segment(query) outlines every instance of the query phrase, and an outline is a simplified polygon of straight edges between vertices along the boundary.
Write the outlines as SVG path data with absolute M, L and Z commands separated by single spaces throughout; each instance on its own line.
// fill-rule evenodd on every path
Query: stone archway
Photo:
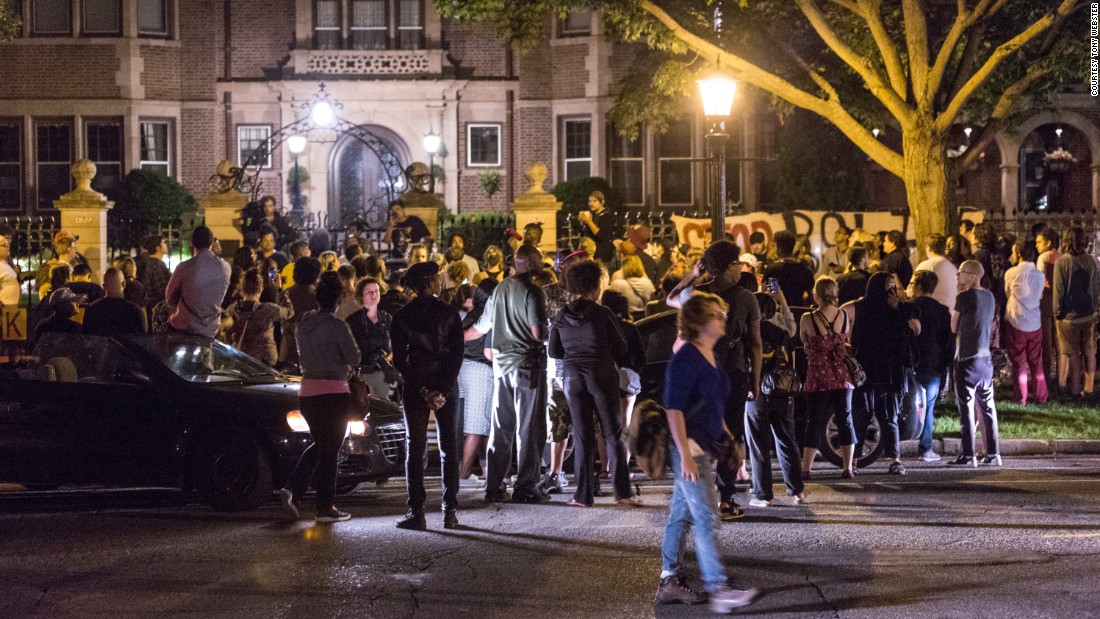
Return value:
M 995 141 L 1001 154 L 1002 184 L 1002 202 L 1005 217 L 1013 217 L 1020 212 L 1020 152 L 1027 137 L 1039 127 L 1049 124 L 1058 124 L 1078 130 L 1087 141 L 1091 157 L 1090 175 L 1091 187 L 1091 210 L 1096 211 L 1100 206 L 1100 128 L 1084 116 L 1072 111 L 1060 110 L 1055 112 L 1045 111 L 1030 117 L 1010 133 L 1006 131 L 997 135 Z
M 400 170 L 400 161 L 411 161 L 408 146 L 400 136 L 386 127 L 375 125 L 358 125 L 359 130 L 343 136 L 338 140 L 332 149 L 329 165 L 328 204 L 329 221 L 345 223 L 353 219 L 362 219 L 372 230 L 385 228 L 388 212 L 388 203 L 405 190 L 407 180 L 403 174 L 394 175 L 391 169 L 395 163 Z M 364 141 L 360 135 L 371 135 L 371 141 Z

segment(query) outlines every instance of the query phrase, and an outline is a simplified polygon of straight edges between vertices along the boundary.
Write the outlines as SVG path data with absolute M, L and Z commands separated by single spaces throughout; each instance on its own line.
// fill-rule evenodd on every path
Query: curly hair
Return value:
M 719 277 L 728 269 L 730 265 L 738 261 L 740 254 L 740 248 L 732 242 L 723 240 L 712 244 L 705 250 L 701 259 L 702 265 L 706 273 L 712 277 Z
M 569 269 L 569 273 L 565 283 L 567 291 L 573 294 L 582 296 L 590 294 L 599 289 L 602 273 L 600 266 L 594 261 L 590 259 L 586 259 L 573 265 Z

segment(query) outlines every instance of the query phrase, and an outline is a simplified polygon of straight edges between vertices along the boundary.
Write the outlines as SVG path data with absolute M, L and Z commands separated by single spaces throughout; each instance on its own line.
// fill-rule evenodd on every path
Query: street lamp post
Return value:
M 438 153 L 441 146 L 441 136 L 433 133 L 429 133 L 423 137 L 423 144 L 425 149 L 429 155 L 429 193 L 434 194 L 435 190 L 434 161 L 434 157 Z
M 293 157 L 292 182 L 292 212 L 296 214 L 300 214 L 302 210 L 301 181 L 301 174 L 299 164 L 299 156 L 305 150 L 307 143 L 307 137 L 300 135 L 292 135 L 287 138 L 287 142 L 288 148 Z
M 726 207 L 726 146 L 729 136 L 725 129 L 724 123 L 729 118 L 737 83 L 724 76 L 717 75 L 697 80 L 706 118 L 710 126 L 705 137 L 708 164 L 717 168 L 710 176 L 716 186 L 713 198 L 711 217 L 711 241 L 716 242 L 724 239 Z

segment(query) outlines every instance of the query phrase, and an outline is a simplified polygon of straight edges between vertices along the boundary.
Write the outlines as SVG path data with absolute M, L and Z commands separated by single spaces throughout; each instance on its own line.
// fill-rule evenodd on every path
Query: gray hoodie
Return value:
M 348 378 L 350 368 L 359 363 L 360 353 L 350 329 L 345 321 L 341 320 L 332 313 L 315 310 L 306 313 L 299 320 L 297 330 L 297 345 L 303 379 L 344 380 Z

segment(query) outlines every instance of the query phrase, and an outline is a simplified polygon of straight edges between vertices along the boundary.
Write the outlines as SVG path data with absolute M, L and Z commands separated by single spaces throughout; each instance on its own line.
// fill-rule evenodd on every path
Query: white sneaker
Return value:
M 792 497 L 794 504 L 798 505 L 807 503 L 807 494 L 804 492 L 802 492 Z
M 941 460 L 941 456 L 937 454 L 932 450 L 927 451 L 922 453 L 920 459 L 926 462 L 936 462 Z
M 734 609 L 748 606 L 760 594 L 759 590 L 754 588 L 745 590 L 739 590 L 731 588 L 727 586 L 723 586 L 720 590 L 713 592 L 709 594 L 709 608 L 713 613 L 730 614 Z
M 471 474 L 468 478 L 459 480 L 460 488 L 474 488 L 483 487 L 484 482 L 475 475 Z
M 754 507 L 770 507 L 773 501 L 754 498 L 749 500 L 749 506 Z

